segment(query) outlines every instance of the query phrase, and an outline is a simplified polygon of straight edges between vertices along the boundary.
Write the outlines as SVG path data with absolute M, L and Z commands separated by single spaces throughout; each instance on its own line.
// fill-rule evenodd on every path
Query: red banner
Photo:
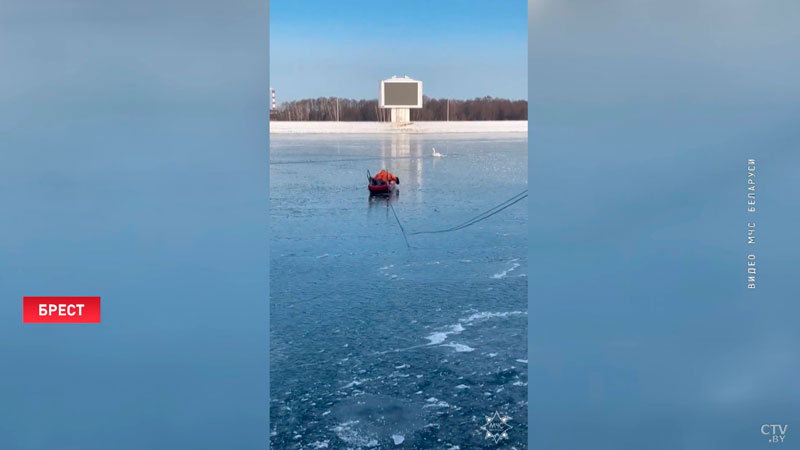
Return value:
M 23 323 L 100 323 L 100 297 L 23 297 Z

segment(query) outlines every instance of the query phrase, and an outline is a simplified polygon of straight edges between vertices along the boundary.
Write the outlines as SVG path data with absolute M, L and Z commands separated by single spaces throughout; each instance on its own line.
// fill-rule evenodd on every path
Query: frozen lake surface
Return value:
M 456 232 L 408 236 L 409 249 L 389 205 L 393 206 L 407 232 L 442 229 L 457 225 L 527 189 L 527 136 L 523 134 L 467 135 L 272 136 L 270 144 L 271 296 L 271 448 L 285 449 L 354 448 L 454 449 L 483 448 L 489 444 L 480 428 L 494 411 L 511 416 L 507 448 L 527 448 L 527 199 L 478 224 Z M 395 198 L 369 198 L 366 188 L 366 170 L 376 173 L 383 167 L 400 177 L 400 192 Z M 431 157 L 433 146 L 445 157 Z

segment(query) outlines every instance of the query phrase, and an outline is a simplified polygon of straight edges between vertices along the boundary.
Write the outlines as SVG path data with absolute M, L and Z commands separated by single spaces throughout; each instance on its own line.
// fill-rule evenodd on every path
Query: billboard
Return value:
M 385 108 L 422 108 L 422 82 L 405 77 L 406 78 L 393 78 L 381 81 L 380 86 L 380 107 Z

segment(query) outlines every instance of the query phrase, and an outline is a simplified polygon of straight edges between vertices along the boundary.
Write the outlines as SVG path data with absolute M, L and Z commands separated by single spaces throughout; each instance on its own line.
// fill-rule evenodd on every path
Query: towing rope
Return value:
M 446 229 L 427 231 L 422 231 L 407 233 L 406 232 L 392 204 L 388 203 L 390 207 L 403 235 L 407 247 L 411 249 L 407 235 L 431 234 L 450 232 L 460 230 L 466 228 L 495 215 L 522 200 L 528 196 L 528 191 L 527 189 L 494 207 L 458 225 Z
M 442 233 L 456 231 L 471 226 L 496 214 L 522 200 L 528 196 L 528 191 L 527 189 L 494 207 L 474 217 L 459 225 L 447 229 L 428 231 L 421 231 L 409 233 L 409 235 L 428 234 Z
M 406 233 L 393 207 L 390 202 L 390 204 L 389 205 L 400 228 L 404 237 L 405 242 L 408 248 L 410 248 Z

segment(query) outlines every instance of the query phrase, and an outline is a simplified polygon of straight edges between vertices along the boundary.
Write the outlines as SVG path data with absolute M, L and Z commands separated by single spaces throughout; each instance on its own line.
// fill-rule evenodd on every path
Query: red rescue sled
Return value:
M 368 171 L 368 189 L 371 195 L 386 195 L 391 194 L 397 190 L 397 185 L 400 179 L 390 174 L 391 177 L 394 177 L 394 180 L 385 181 L 384 179 L 378 178 L 382 175 L 380 174 L 373 178 Z
M 390 194 L 396 190 L 396 184 L 393 180 L 388 183 L 380 184 L 368 184 L 368 189 L 371 194 Z

